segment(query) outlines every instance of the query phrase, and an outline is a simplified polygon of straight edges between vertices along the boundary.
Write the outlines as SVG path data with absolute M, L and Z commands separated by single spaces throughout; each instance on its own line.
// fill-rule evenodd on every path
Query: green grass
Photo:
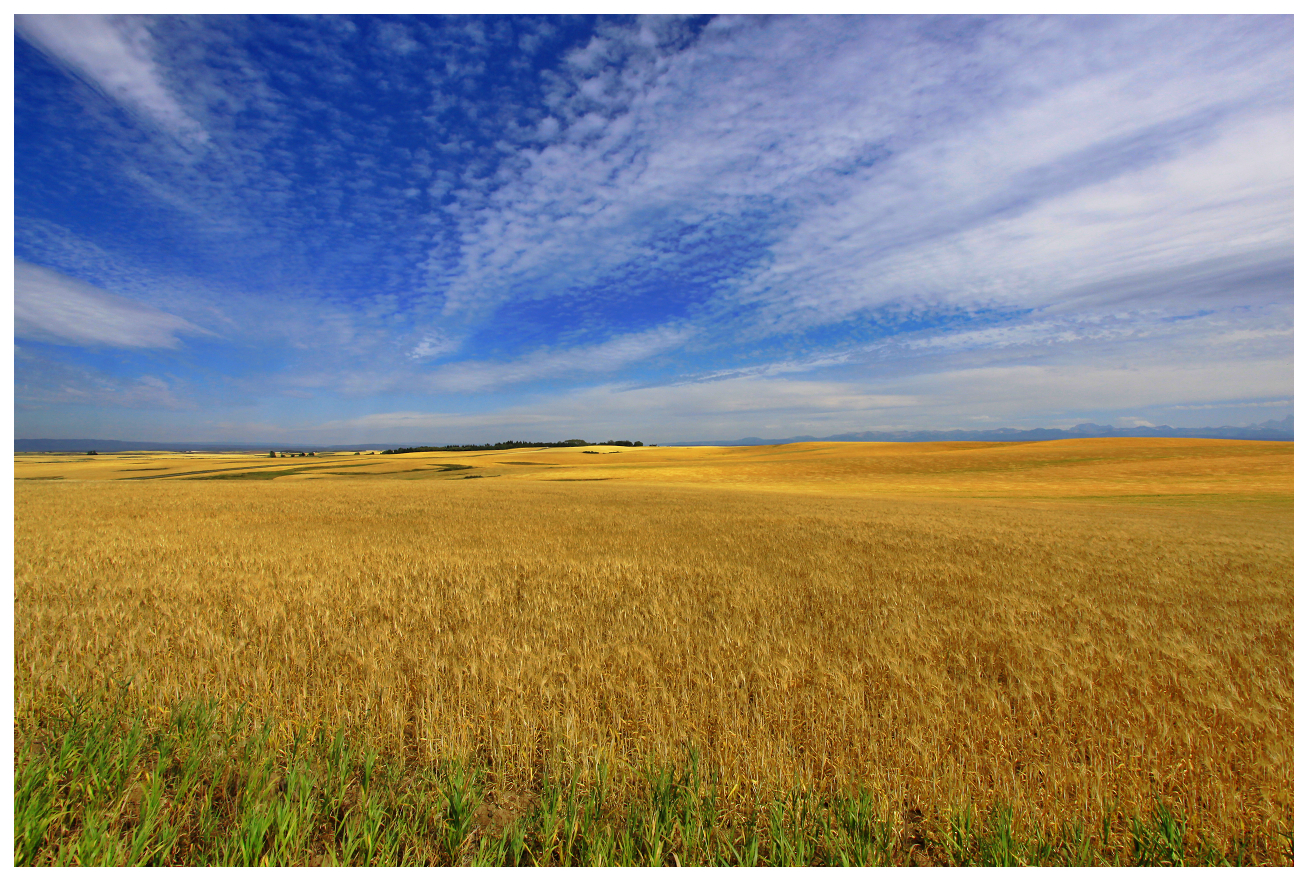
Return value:
M 187 477 L 192 480 L 270 480 L 276 477 L 290 474 L 294 474 L 315 469 L 302 467 L 288 469 L 255 471 L 243 471 L 231 473 L 209 475 L 205 476 Z
M 573 866 L 724 865 L 1213 865 L 1242 863 L 1245 853 L 1220 854 L 1191 832 L 1191 821 L 1160 802 L 1150 817 L 1102 818 L 1097 829 L 1078 820 L 1060 824 L 1058 835 L 1020 831 L 1010 806 L 998 805 L 983 813 L 969 804 L 933 820 L 916 810 L 883 814 L 868 791 L 823 798 L 798 786 L 744 809 L 725 805 L 720 782 L 691 751 L 677 767 L 648 766 L 625 800 L 616 797 L 610 769 L 600 764 L 584 786 L 574 773 L 543 774 L 534 791 L 516 801 L 487 802 L 489 770 L 453 761 L 425 762 L 380 755 L 341 732 L 285 732 L 237 713 L 224 721 L 212 703 L 180 703 L 170 709 L 134 707 L 110 695 L 70 699 L 62 709 L 19 719 L 16 724 L 14 855 L 16 865 L 493 865 Z

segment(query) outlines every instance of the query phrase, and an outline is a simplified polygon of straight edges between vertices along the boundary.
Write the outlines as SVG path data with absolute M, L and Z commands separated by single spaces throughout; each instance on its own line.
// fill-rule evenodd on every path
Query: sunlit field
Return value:
M 15 460 L 16 862 L 819 863 L 1292 863 L 1293 787 L 1292 443 L 1107 438 L 1027 444 L 807 444 L 746 448 L 584 448 L 465 453 L 292 457 L 175 454 L 19 455 Z M 137 751 L 87 770 L 136 729 Z M 430 784 L 430 804 L 406 801 L 417 780 Z M 410 837 L 367 838 L 371 821 Z

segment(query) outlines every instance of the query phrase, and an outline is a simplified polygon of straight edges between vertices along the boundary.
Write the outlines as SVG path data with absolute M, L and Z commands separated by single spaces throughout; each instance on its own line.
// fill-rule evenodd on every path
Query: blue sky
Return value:
M 795 17 L 745 18 L 17 16 L 15 43 L 15 426 L 16 436 L 226 441 L 455 443 L 574 437 L 658 442 L 908 428 L 1066 427 L 1079 422 L 1204 426 L 1282 419 L 1293 407 L 1292 21 L 1291 17 Z

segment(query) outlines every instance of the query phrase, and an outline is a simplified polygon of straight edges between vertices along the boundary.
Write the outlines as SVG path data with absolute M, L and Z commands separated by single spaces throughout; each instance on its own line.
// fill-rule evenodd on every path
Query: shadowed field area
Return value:
M 67 700 L 102 690 L 146 715 L 207 697 L 224 725 L 237 710 L 268 728 L 264 744 L 284 767 L 297 731 L 340 732 L 401 770 L 460 766 L 478 774 L 482 811 L 453 846 L 416 861 L 470 861 L 484 842 L 525 834 L 514 861 L 561 863 L 581 857 L 549 844 L 537 808 L 553 781 L 603 782 L 610 805 L 646 804 L 651 768 L 682 769 L 691 758 L 717 783 L 715 815 L 736 852 L 671 831 L 663 845 L 646 836 L 636 861 L 740 861 L 752 824 L 766 828 L 768 806 L 799 793 L 826 811 L 854 796 L 879 824 L 879 862 L 981 862 L 987 844 L 949 849 L 962 817 L 1004 817 L 1019 840 L 1064 841 L 1078 822 L 1080 851 L 1025 850 L 1023 861 L 1138 862 L 1141 818 L 1188 817 L 1168 835 L 1206 860 L 1291 861 L 1293 738 L 1292 444 L 1114 438 L 1027 444 L 797 444 L 784 447 L 560 450 L 282 459 L 161 455 L 15 458 L 15 714 L 20 743 L 62 728 Z M 86 825 L 66 819 L 32 848 L 32 862 L 51 861 Z M 128 773 L 120 800 L 106 799 L 105 830 L 120 828 L 135 779 Z M 307 861 L 344 841 L 315 826 L 325 843 L 282 852 L 282 860 Z M 838 861 L 838 850 L 816 848 L 810 861 Z

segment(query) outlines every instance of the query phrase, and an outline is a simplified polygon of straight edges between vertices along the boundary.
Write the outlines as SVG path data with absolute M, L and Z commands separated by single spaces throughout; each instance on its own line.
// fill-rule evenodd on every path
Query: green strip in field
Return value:
M 313 471 L 318 469 L 294 468 L 280 470 L 244 471 L 229 473 L 212 474 L 207 476 L 197 476 L 192 479 L 199 480 L 269 480 L 279 476 L 301 473 L 307 471 Z
M 450 471 L 465 470 L 473 468 L 475 466 L 461 465 L 437 465 L 431 466 L 401 470 L 391 470 L 379 472 L 353 473 L 330 471 L 324 471 L 323 473 L 339 476 L 354 477 L 387 477 L 402 474 L 420 473 L 429 474 L 438 474 Z

